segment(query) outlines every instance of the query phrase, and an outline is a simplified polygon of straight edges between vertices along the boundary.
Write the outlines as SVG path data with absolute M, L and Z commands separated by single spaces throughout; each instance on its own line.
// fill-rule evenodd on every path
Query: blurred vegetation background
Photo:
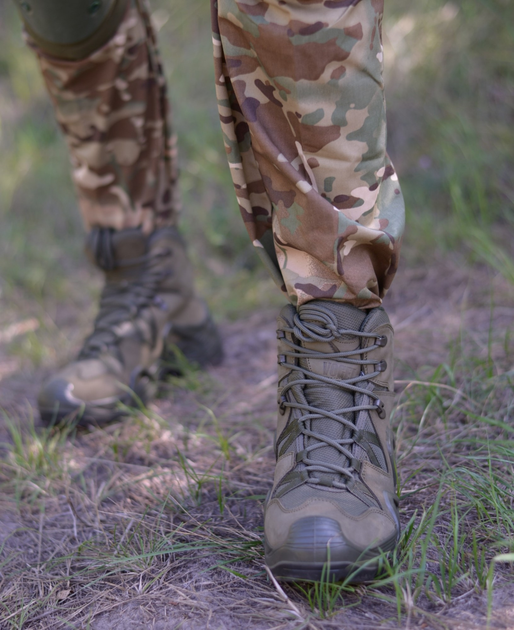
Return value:
M 514 35 L 514 6 L 511 0 L 468 0 L 459 3 L 442 0 L 387 0 L 384 27 L 386 54 L 390 152 L 399 171 L 408 207 L 408 229 L 404 249 L 404 265 L 432 264 L 439 257 L 455 256 L 456 264 L 486 262 L 514 281 L 513 245 L 514 221 L 514 65 L 512 59 Z M 48 324 L 48 316 L 64 303 L 79 305 L 85 317 L 90 317 L 101 279 L 86 265 L 82 253 L 83 234 L 68 170 L 67 155 L 32 54 L 23 44 L 19 20 L 11 0 L 0 0 L 0 312 L 5 324 L 13 311 L 27 312 Z M 226 164 L 218 122 L 213 84 L 209 8 L 207 0 L 153 0 L 152 7 L 169 82 L 181 153 L 182 189 L 186 209 L 182 226 L 190 242 L 201 289 L 219 318 L 233 318 L 258 307 L 282 303 L 281 297 L 255 256 L 237 209 Z M 45 351 L 31 337 L 33 362 L 41 362 Z

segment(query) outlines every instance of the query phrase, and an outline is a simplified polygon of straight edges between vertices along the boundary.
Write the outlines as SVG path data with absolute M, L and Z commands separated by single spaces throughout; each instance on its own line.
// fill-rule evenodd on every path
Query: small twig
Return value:
M 290 599 L 286 594 L 268 567 L 265 564 L 265 569 L 277 592 L 280 598 L 289 608 L 295 617 L 296 617 L 303 622 L 307 622 L 307 627 L 309 627 L 313 630 L 317 630 L 316 626 L 309 621 L 304 618 L 299 609 Z
M 69 507 L 73 522 L 73 533 L 76 540 L 78 541 L 77 522 L 77 521 L 71 502 L 68 501 L 68 507 Z
M 461 600 L 465 598 L 471 594 L 475 592 L 475 587 L 474 587 L 470 589 L 470 590 L 459 596 L 454 598 L 452 598 L 452 602 L 455 602 Z
M 117 554 L 127 535 L 131 529 L 136 519 L 132 518 L 126 528 L 115 550 L 113 555 Z
M 39 593 L 40 597 L 43 597 L 44 591 L 43 587 L 42 587 L 40 574 L 41 572 L 41 566 L 42 544 L 43 535 L 44 519 L 44 508 L 40 510 L 39 527 L 38 545 L 37 570 L 37 574 Z
M 69 486 L 65 486 L 65 492 L 66 500 L 74 517 L 74 533 L 77 538 L 76 520 L 80 521 L 83 525 L 87 527 L 91 527 L 91 525 L 83 520 L 77 512 L 75 507 L 69 495 Z

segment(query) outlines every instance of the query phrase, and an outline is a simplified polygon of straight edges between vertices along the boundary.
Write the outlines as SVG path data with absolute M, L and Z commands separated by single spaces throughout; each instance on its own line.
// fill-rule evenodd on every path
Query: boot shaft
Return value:
M 193 269 L 188 257 L 184 241 L 176 228 L 168 227 L 157 230 L 147 237 L 138 227 L 117 231 L 110 228 L 93 228 L 86 238 L 85 253 L 91 262 L 105 273 L 106 284 L 112 285 L 122 282 L 149 282 L 151 277 L 158 275 L 158 291 L 175 292 L 187 297 L 193 294 Z

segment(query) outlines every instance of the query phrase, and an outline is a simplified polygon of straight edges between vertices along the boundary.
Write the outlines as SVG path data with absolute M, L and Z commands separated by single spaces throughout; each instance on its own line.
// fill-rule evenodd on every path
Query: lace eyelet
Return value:
M 377 337 L 375 342 L 377 346 L 381 347 L 385 347 L 387 344 L 387 337 L 383 335 L 381 335 Z
M 387 363 L 385 360 L 381 360 L 377 365 L 376 363 L 376 370 L 379 372 L 385 372 L 387 369 Z
M 379 418 L 384 419 L 386 416 L 385 406 L 383 402 L 379 399 L 378 398 L 375 402 L 376 411 Z
M 279 406 L 279 413 L 282 415 L 284 415 L 286 411 L 285 403 L 286 401 L 285 395 L 280 397 Z
M 281 354 L 277 356 L 277 361 L 278 365 L 280 365 L 286 362 L 286 356 Z

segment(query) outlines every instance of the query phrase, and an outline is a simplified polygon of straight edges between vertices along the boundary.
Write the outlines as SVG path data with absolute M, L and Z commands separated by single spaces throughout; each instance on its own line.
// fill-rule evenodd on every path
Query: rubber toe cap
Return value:
M 62 378 L 52 378 L 43 385 L 38 397 L 38 405 L 42 419 L 45 424 L 57 423 L 67 416 L 84 408 L 85 402 L 73 396 L 73 384 Z
M 332 580 L 341 580 L 351 576 L 351 582 L 364 582 L 372 580 L 376 575 L 378 563 L 373 561 L 383 552 L 388 551 L 395 545 L 395 540 L 386 541 L 378 547 L 363 550 L 357 548 L 346 540 L 339 523 L 333 519 L 321 516 L 310 516 L 299 519 L 291 525 L 285 543 L 276 549 L 271 549 L 266 543 L 266 561 L 270 569 L 276 576 L 287 581 L 310 580 L 318 581 L 326 577 Z

